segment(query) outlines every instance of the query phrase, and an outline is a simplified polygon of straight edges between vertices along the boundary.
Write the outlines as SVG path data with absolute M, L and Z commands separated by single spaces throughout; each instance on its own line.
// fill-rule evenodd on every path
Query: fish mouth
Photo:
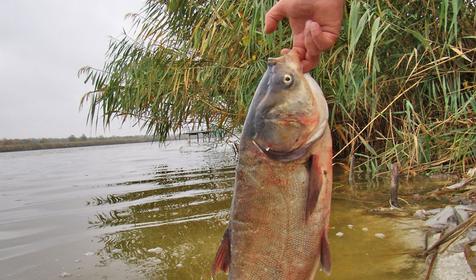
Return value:
M 284 117 L 280 118 L 263 118 L 262 120 L 265 122 L 274 123 L 272 124 L 286 125 L 290 124 L 295 125 L 302 125 L 302 122 L 299 120 L 295 118 L 289 118 Z
M 291 113 L 285 113 L 287 114 L 279 113 L 268 113 L 261 117 L 262 121 L 281 124 L 285 124 L 310 125 L 314 125 L 318 122 L 318 118 L 313 114 Z

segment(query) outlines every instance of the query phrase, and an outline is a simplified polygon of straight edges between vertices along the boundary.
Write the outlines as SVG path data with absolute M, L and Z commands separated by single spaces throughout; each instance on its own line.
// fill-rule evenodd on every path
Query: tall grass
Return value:
M 348 157 L 355 157 L 355 168 L 375 174 L 387 172 L 392 162 L 398 162 L 404 171 L 412 175 L 425 172 L 462 171 L 476 163 L 476 29 L 475 0 L 398 1 L 378 0 L 370 1 L 349 0 L 347 4 L 341 36 L 335 47 L 323 55 L 320 66 L 312 73 L 322 86 L 329 103 L 336 156 L 345 163 Z M 81 70 L 86 82 L 91 83 L 95 89 L 83 97 L 82 104 L 89 104 L 90 120 L 108 123 L 114 117 L 135 119 L 151 133 L 163 140 L 169 131 L 179 131 L 184 123 L 199 123 L 224 129 L 230 133 L 242 125 L 255 88 L 266 67 L 266 57 L 278 55 L 280 49 L 291 44 L 289 27 L 284 24 L 272 35 L 263 35 L 264 14 L 275 1 L 195 1 L 179 0 L 169 1 L 149 0 L 139 13 L 130 15 L 137 29 L 134 36 L 111 41 L 104 69 L 98 70 L 87 67 Z
M 360 167 L 375 174 L 389 170 L 390 162 L 399 162 L 405 171 L 414 174 L 427 171 L 462 171 L 469 165 L 474 165 L 476 157 L 476 88 L 476 54 L 475 3 L 471 1 L 446 0 L 438 1 L 350 1 L 340 44 L 325 56 L 317 74 L 326 92 L 332 108 L 332 126 L 336 132 L 337 155 L 355 155 Z

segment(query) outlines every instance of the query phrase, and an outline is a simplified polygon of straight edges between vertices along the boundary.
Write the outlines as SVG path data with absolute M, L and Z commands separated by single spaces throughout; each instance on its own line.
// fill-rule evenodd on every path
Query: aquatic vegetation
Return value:
M 348 0 L 341 35 L 335 47 L 321 57 L 320 65 L 312 74 L 322 86 L 330 107 L 335 151 L 340 160 L 355 159 L 355 169 L 377 174 L 388 171 L 391 163 L 398 162 L 405 173 L 414 174 L 425 172 L 463 171 L 476 163 L 476 13 L 476 3 L 472 0 L 415 1 L 370 1 Z M 280 49 L 291 45 L 288 25 L 280 25 L 277 32 L 268 36 L 262 32 L 265 13 L 275 1 L 224 1 L 148 0 L 138 13 L 129 15 L 135 26 L 133 34 L 111 40 L 104 69 L 83 68 L 79 73 L 95 88 L 83 97 L 82 104 L 89 106 L 89 121 L 109 123 L 112 118 L 132 119 L 163 141 L 170 131 L 178 132 L 185 123 L 199 123 L 231 133 L 242 126 L 248 106 L 258 82 L 266 67 L 266 57 L 278 55 Z

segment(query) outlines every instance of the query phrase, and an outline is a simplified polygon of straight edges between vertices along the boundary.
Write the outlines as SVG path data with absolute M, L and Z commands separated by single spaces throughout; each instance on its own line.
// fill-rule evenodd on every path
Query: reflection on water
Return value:
M 0 271 L 5 279 L 53 279 L 63 276 L 79 279 L 210 279 L 210 266 L 228 219 L 234 176 L 234 155 L 231 148 L 224 146 L 211 148 L 211 144 L 189 144 L 185 141 L 176 141 L 164 146 L 136 144 L 0 154 Z M 331 220 L 331 247 L 333 255 L 333 275 L 327 279 L 416 279 L 421 271 L 421 260 L 413 258 L 406 252 L 409 245 L 399 237 L 413 231 L 408 221 L 382 218 L 366 215 L 356 203 L 335 200 Z M 375 233 L 385 233 L 384 240 L 374 237 Z M 336 237 L 337 232 L 343 232 L 343 237 Z M 221 273 L 220 279 L 227 278 Z
M 234 167 L 212 168 L 185 171 L 181 170 L 171 171 L 162 167 L 157 169 L 153 179 L 129 181 L 120 184 L 127 190 L 134 185 L 148 186 L 147 190 L 134 191 L 123 193 L 114 193 L 91 198 L 87 205 L 100 205 L 107 204 L 118 207 L 106 212 L 99 212 L 88 222 L 95 227 L 100 227 L 122 225 L 134 225 L 134 227 L 152 226 L 162 224 L 188 220 L 203 216 L 212 216 L 228 207 L 228 202 L 231 196 L 234 171 Z

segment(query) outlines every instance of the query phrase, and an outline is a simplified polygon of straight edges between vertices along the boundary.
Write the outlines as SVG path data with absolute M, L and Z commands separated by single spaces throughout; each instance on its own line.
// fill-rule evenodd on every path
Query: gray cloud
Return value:
M 1 0 L 0 8 L 0 138 L 61 137 L 66 137 L 72 134 L 79 135 L 95 135 L 95 129 L 86 125 L 87 109 L 78 110 L 81 96 L 92 88 L 77 78 L 77 71 L 83 66 L 88 65 L 101 68 L 103 64 L 110 36 L 119 36 L 124 28 L 130 25 L 124 19 L 125 14 L 139 10 L 144 2 L 139 0 L 45 0 L 41 1 L 13 0 Z M 98 135 L 128 135 L 141 133 L 137 128 L 132 128 L 129 123 L 119 130 L 120 122 L 116 122 L 108 132 L 104 133 L 102 128 L 98 128 Z

